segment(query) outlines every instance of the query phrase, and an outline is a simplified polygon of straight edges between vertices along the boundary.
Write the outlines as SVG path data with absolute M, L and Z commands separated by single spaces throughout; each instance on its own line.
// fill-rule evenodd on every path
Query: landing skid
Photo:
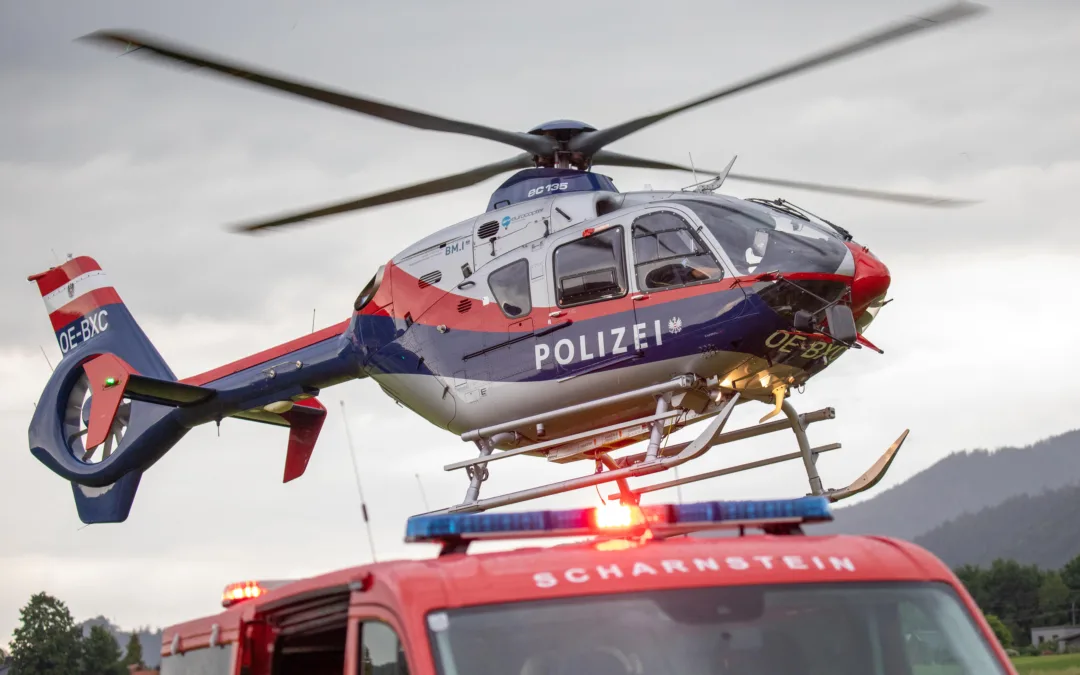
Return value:
M 825 489 L 815 463 L 819 454 L 841 448 L 838 442 L 812 448 L 806 434 L 808 425 L 836 417 L 831 407 L 799 415 L 789 400 L 784 399 L 780 408 L 786 418 L 727 432 L 723 430 L 737 404 L 748 401 L 739 392 L 718 389 L 714 380 L 705 380 L 693 375 L 684 375 L 660 384 L 461 434 L 463 440 L 475 442 L 480 450 L 478 458 L 445 465 L 447 471 L 465 469 L 471 481 L 461 504 L 430 513 L 478 512 L 610 482 L 616 483 L 620 491 L 609 496 L 626 504 L 637 504 L 643 494 L 788 461 L 802 459 L 812 495 L 824 496 L 834 503 L 873 488 L 887 472 L 909 432 L 905 430 L 867 471 L 845 488 Z M 699 457 L 716 446 L 788 429 L 794 433 L 799 451 L 633 489 L 627 480 L 667 471 Z M 594 460 L 596 473 L 490 498 L 479 499 L 481 486 L 489 476 L 489 463 L 521 455 L 538 455 L 555 462 Z M 539 438 L 543 435 L 543 424 L 648 396 L 656 398 L 655 414 L 555 439 L 531 443 L 495 453 L 494 445 L 521 437 L 522 430 L 535 428 Z M 662 448 L 663 439 L 673 431 L 710 418 L 714 418 L 694 440 Z M 615 458 L 612 451 L 647 440 L 646 451 Z

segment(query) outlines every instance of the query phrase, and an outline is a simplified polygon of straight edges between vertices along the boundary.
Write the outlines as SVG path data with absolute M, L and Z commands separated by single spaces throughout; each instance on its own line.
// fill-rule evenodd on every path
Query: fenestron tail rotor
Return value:
M 884 45 L 912 35 L 978 15 L 986 10 L 983 6 L 962 0 L 942 8 L 886 27 L 671 108 L 600 129 L 567 120 L 537 126 L 528 133 L 504 130 L 474 123 L 447 118 L 281 76 L 140 32 L 111 30 L 96 32 L 81 38 L 91 42 L 125 47 L 125 52 L 148 55 L 165 61 L 203 68 L 225 76 L 413 128 L 472 136 L 510 145 L 526 153 L 511 158 L 452 175 L 330 205 L 263 219 L 235 228 L 241 231 L 251 232 L 428 196 L 468 187 L 505 172 L 535 166 L 587 169 L 596 165 L 691 171 L 690 167 L 674 163 L 638 158 L 603 150 L 607 145 L 675 115 Z M 902 194 L 868 189 L 731 173 L 727 179 L 861 198 L 935 207 L 965 205 L 972 201 L 942 197 Z
M 84 370 L 70 388 L 64 409 L 63 426 L 63 436 L 73 457 L 84 464 L 96 464 L 109 458 L 119 446 L 125 434 L 130 420 L 131 401 L 127 398 L 122 399 L 104 441 L 97 446 L 86 448 L 86 440 L 89 429 L 92 400 L 90 381 Z

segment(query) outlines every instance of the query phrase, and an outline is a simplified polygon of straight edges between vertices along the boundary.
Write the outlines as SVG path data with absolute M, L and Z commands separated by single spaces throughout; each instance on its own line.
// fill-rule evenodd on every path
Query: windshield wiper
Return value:
M 774 209 L 810 222 L 816 221 L 831 228 L 845 241 L 853 241 L 853 235 L 845 229 L 827 220 L 793 204 L 790 202 L 781 198 L 774 200 L 769 200 L 758 198 L 749 198 L 748 201 L 758 203 Z

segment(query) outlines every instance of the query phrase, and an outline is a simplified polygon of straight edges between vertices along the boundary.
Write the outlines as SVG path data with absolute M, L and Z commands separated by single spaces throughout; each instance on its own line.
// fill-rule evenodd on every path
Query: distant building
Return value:
M 1038 646 L 1048 642 L 1057 642 L 1058 652 L 1075 651 L 1080 650 L 1080 625 L 1064 625 L 1060 626 L 1036 627 L 1031 628 L 1031 640 L 1033 645 Z
M 132 665 L 128 666 L 129 675 L 159 675 L 160 670 L 139 669 L 137 665 Z M 4 675 L 4 673 L 0 670 L 0 675 Z

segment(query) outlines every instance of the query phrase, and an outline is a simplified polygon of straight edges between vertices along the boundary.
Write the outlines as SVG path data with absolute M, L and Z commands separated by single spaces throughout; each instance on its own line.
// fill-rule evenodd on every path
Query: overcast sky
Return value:
M 488 141 L 414 130 L 72 42 L 101 27 L 147 30 L 297 76 L 457 118 L 519 131 L 564 116 L 605 126 L 687 99 L 936 4 L 931 0 L 577 2 L 571 12 L 512 2 L 190 2 L 0 0 L 0 339 L 0 580 L 0 645 L 7 640 L 29 595 L 43 589 L 67 601 L 78 620 L 102 613 L 123 626 L 162 625 L 215 611 L 223 585 L 237 579 L 301 576 L 370 560 L 343 425 L 353 430 L 379 557 L 427 556 L 432 549 L 402 544 L 405 517 L 424 509 L 417 473 L 432 509 L 461 500 L 466 478 L 441 471 L 443 463 L 472 456 L 473 449 L 398 407 L 370 381 L 343 385 L 320 396 L 331 412 L 306 476 L 287 486 L 280 485 L 287 434 L 281 429 L 236 422 L 194 430 L 145 476 L 130 519 L 122 525 L 81 527 L 67 485 L 30 456 L 25 433 L 40 392 L 60 355 L 37 289 L 25 279 L 70 253 L 94 256 L 177 375 L 185 377 L 301 334 L 348 317 L 355 295 L 378 266 L 418 237 L 482 211 L 499 178 L 474 188 L 260 237 L 226 232 L 225 224 L 430 178 L 510 156 L 517 151 Z M 901 481 L 953 451 L 1024 444 L 1077 427 L 1080 318 L 1072 289 L 1080 256 L 1075 199 L 1080 181 L 1080 3 L 1060 0 L 988 0 L 990 14 L 674 118 L 611 146 L 615 151 L 718 168 L 738 153 L 737 172 L 899 190 L 925 191 L 984 200 L 965 210 L 930 210 L 729 183 L 724 190 L 740 196 L 785 197 L 848 228 L 891 266 L 894 299 L 867 334 L 887 353 L 852 352 L 815 380 L 793 402 L 804 411 L 834 405 L 838 419 L 811 427 L 811 442 L 845 445 L 819 462 L 828 486 L 838 487 L 857 477 L 905 427 L 913 430 L 885 485 Z M 807 492 L 799 464 L 685 487 L 683 499 L 791 496 Z M 486 496 L 591 470 L 526 458 L 493 466 Z M 697 468 L 711 469 L 794 448 L 790 437 L 761 438 L 704 457 Z M 689 185 L 689 175 L 628 169 L 608 171 L 622 190 Z M 546 507 L 599 503 L 595 491 L 537 502 Z M 756 404 L 736 413 L 732 429 L 764 413 Z

